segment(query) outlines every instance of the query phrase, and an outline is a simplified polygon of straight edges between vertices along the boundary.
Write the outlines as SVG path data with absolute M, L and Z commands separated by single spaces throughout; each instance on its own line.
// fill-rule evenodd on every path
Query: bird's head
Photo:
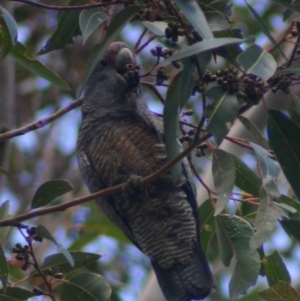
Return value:
M 129 99 L 125 97 L 129 91 L 137 94 L 135 95 L 140 95 L 141 91 L 139 83 L 139 77 L 138 73 L 139 67 L 136 63 L 135 55 L 124 42 L 112 42 L 102 57 L 97 64 L 88 81 L 85 91 L 85 102 L 84 110 L 94 111 L 95 107 L 100 108 L 106 107 L 114 108 L 119 107 L 123 110 L 124 106 L 133 108 L 136 105 L 132 103 L 128 103 Z M 137 101 L 138 97 L 133 99 Z
M 96 65 L 91 75 L 87 84 L 86 93 L 92 90 L 97 86 L 102 84 L 107 87 L 110 86 L 115 89 L 114 85 L 120 85 L 123 80 L 122 75 L 129 70 L 140 69 L 136 62 L 135 54 L 129 49 L 128 45 L 123 42 L 114 42 L 109 45 L 103 56 Z

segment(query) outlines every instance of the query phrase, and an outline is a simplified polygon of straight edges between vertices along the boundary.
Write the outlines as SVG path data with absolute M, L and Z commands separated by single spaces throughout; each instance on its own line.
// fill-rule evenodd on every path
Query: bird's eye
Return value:
M 106 66 L 107 64 L 107 60 L 106 59 L 102 59 L 100 62 L 100 63 L 102 66 Z

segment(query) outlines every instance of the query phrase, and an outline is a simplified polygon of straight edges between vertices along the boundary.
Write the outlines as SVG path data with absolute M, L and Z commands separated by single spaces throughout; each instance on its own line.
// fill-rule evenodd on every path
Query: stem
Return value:
M 28 237 L 24 235 L 23 231 L 19 228 L 19 230 L 21 234 L 24 238 L 28 244 L 30 252 L 30 254 L 33 260 L 33 265 L 34 267 L 42 278 L 47 288 L 49 294 L 47 294 L 51 299 L 52 301 L 56 301 L 56 299 L 53 293 L 52 286 L 50 282 L 48 281 L 46 276 L 42 271 L 40 268 L 35 255 L 33 248 L 32 241 L 30 236 Z

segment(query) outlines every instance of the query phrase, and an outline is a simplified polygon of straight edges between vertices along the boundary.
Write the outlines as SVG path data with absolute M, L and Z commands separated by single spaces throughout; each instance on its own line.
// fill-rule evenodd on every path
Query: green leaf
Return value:
M 17 24 L 14 19 L 8 11 L 0 5 L 0 10 L 6 26 L 8 30 L 10 37 L 10 41 L 12 45 L 15 45 L 17 41 L 18 33 Z
M 253 124 L 250 120 L 245 117 L 241 115 L 239 118 L 240 121 L 249 132 L 257 143 L 258 143 L 264 148 L 269 149 L 269 146 L 266 140 L 263 136 L 261 132 L 257 127 L 255 124 Z
M 252 147 L 254 151 L 258 161 L 258 166 L 261 173 L 262 179 L 262 186 L 264 186 L 269 182 L 275 179 L 279 176 L 281 169 L 278 163 L 271 158 L 270 157 L 270 153 L 266 150 L 260 146 L 254 143 L 250 142 L 250 144 Z
M 299 202 L 296 202 L 298 201 L 290 197 L 285 195 L 281 195 L 278 199 L 279 202 L 290 206 L 296 209 L 298 213 L 299 215 L 300 213 L 300 206 Z
M 289 284 L 291 284 L 291 278 L 289 273 L 284 262 L 283 261 L 277 250 L 275 250 L 272 254 L 263 259 L 263 263 L 265 266 L 265 271 L 269 286 L 273 286 L 274 285 L 280 281 L 283 281 Z
M 55 292 L 59 292 L 60 298 L 65 301 L 106 301 L 110 300 L 111 292 L 111 288 L 109 284 L 103 276 L 87 272 L 83 272 L 64 280 L 63 284 L 60 285 L 54 289 Z
M 4 288 L 5 289 L 7 285 L 8 273 L 8 267 L 6 258 L 1 244 L 0 246 L 0 279 Z
M 74 266 L 71 266 L 69 262 L 66 258 L 62 253 L 58 253 L 50 255 L 44 258 L 41 268 L 44 271 L 49 268 L 54 266 L 58 267 L 59 271 L 62 273 L 67 273 L 73 270 L 77 269 L 81 267 L 87 266 L 93 263 L 101 257 L 101 255 L 93 253 L 84 252 L 78 251 L 71 251 L 69 252 L 74 262 Z M 36 272 L 33 273 L 36 274 Z
M 205 16 L 198 3 L 194 0 L 175 0 L 176 3 L 181 10 L 185 16 L 186 18 L 197 31 L 199 34 L 204 40 L 209 39 L 213 39 L 214 37 L 212 32 L 208 24 Z
M 227 234 L 227 227 L 225 227 L 223 223 L 222 218 L 223 215 L 218 215 L 220 216 L 215 217 L 216 226 L 216 230 L 218 245 L 218 249 L 220 254 L 220 258 L 223 264 L 227 267 L 229 266 L 234 253 L 233 251 L 234 251 L 232 244 L 230 243 L 230 239 L 228 235 Z
M 278 202 L 274 202 L 274 206 L 280 209 L 281 209 L 285 210 L 283 211 L 281 211 L 281 215 L 284 216 L 286 216 L 285 212 L 284 211 L 288 211 L 289 212 L 293 214 L 296 214 L 297 212 L 298 211 L 294 208 L 290 206 L 283 203 Z
M 110 25 L 107 29 L 106 36 L 105 40 L 101 42 L 101 44 L 96 47 L 92 56 L 89 60 L 82 80 L 82 85 L 79 90 L 79 94 L 83 91 L 80 91 L 84 88 L 91 74 L 97 63 L 103 55 L 110 43 L 113 42 L 125 24 L 141 10 L 143 6 L 139 5 L 130 5 L 122 10 L 112 18 Z
M 282 281 L 279 281 L 278 283 L 266 290 L 259 292 L 259 296 L 263 298 L 264 300 L 269 301 L 296 301 L 300 300 L 300 294 L 292 287 L 289 284 Z
M 12 178 L 15 178 L 11 173 L 0 166 L 0 173 Z
M 19 300 L 12 297 L 7 296 L 2 294 L 0 294 L 0 300 L 3 301 L 17 301 Z
M 205 51 L 207 52 L 203 52 L 197 56 L 197 57 L 199 64 L 200 69 L 202 74 L 204 74 L 207 69 L 208 64 L 211 62 L 212 58 L 212 52 L 210 51 Z
M 0 297 L 1 295 L 1 294 L 5 294 L 6 296 L 14 298 L 18 300 L 22 300 L 28 299 L 35 296 L 34 295 L 31 291 L 30 291 L 23 288 L 17 287 L 7 287 L 5 291 L 5 293 L 1 288 L 0 293 Z M 1 299 L 0 299 L 1 301 L 3 300 Z
M 214 209 L 210 201 L 211 200 L 206 200 L 198 209 L 198 213 L 200 217 L 200 222 L 201 226 L 200 237 L 201 244 L 204 251 L 204 253 L 206 253 L 210 241 L 213 235 L 216 230 L 216 226 L 214 216 Z
M 235 185 L 244 191 L 253 195 L 254 196 L 258 197 L 259 195 L 259 190 L 261 186 L 261 180 L 255 172 L 251 169 L 240 159 L 236 156 L 232 154 L 230 154 L 232 159 L 233 159 L 235 165 L 236 171 Z
M 230 154 L 220 149 L 215 149 L 213 153 L 212 171 L 215 187 L 218 194 L 218 200 L 216 206 L 215 212 L 215 216 L 220 214 L 225 208 L 231 195 L 234 186 L 235 180 L 235 165 Z
M 0 204 L 0 220 L 4 220 L 12 217 L 9 213 L 9 208 L 10 204 L 8 200 Z M 0 227 L 0 241 L 4 239 L 11 228 L 12 227 Z
M 274 45 L 278 44 L 277 43 L 275 39 L 273 37 L 268 29 L 267 25 L 257 12 L 249 5 L 247 1 L 245 1 L 246 4 L 251 12 L 255 18 L 260 27 L 265 34 L 272 43 Z
M 59 245 L 56 241 L 55 239 L 46 227 L 42 225 L 38 225 L 36 228 L 35 233 L 36 236 L 39 236 L 46 239 L 51 241 L 52 242 L 57 246 L 59 246 Z
M 82 11 L 81 12 L 79 18 L 79 24 L 82 34 L 83 40 L 83 44 L 85 43 L 88 38 L 98 27 L 101 24 L 106 20 L 107 20 L 108 16 L 101 8 L 95 8 L 93 9 L 86 9 Z
M 180 109 L 182 109 L 191 96 L 194 87 L 196 82 L 195 80 L 194 73 L 194 64 L 191 58 L 188 58 L 184 59 L 184 64 L 182 73 L 181 78 L 180 89 L 179 91 Z
M 247 221 L 237 216 L 220 215 L 216 218 L 217 222 L 217 229 L 218 243 L 221 238 L 224 242 L 221 246 L 219 244 L 220 251 L 224 249 L 232 249 L 234 252 L 237 261 L 229 286 L 230 297 L 235 300 L 239 294 L 245 294 L 247 289 L 251 286 L 255 285 L 260 269 L 260 258 L 258 252 L 249 248 L 249 242 L 253 234 L 253 229 Z M 218 234 L 218 229 L 222 228 L 222 232 Z M 225 234 L 225 237 L 218 237 Z M 227 244 L 224 243 L 227 240 Z
M 165 30 L 167 26 L 167 23 L 162 21 L 151 22 L 147 21 L 142 21 L 144 22 L 141 22 L 150 32 L 159 37 L 165 36 Z
M 55 244 L 59 249 L 62 254 L 63 254 L 70 264 L 72 266 L 74 266 L 74 261 L 72 257 L 68 251 L 60 244 L 58 243 L 45 226 L 41 225 L 38 225 L 35 232 L 36 236 L 40 236 L 41 237 L 49 240 Z
M 254 228 L 255 232 L 250 242 L 250 247 L 254 250 L 260 247 L 269 237 L 272 233 L 275 227 L 279 214 L 273 204 L 273 199 L 274 197 L 269 191 L 266 187 L 260 188 L 260 202 L 256 218 L 254 222 Z M 271 182 L 267 185 L 269 185 L 273 182 Z
M 239 105 L 236 95 L 230 93 L 226 90 L 219 86 L 215 86 L 206 91 L 206 96 L 213 100 L 213 104 L 207 106 L 204 112 L 205 117 L 209 119 L 209 123 L 207 127 L 207 131 L 213 135 L 218 145 L 220 144 L 229 131 L 234 122 L 238 111 Z
M 58 25 L 55 31 L 42 48 L 38 53 L 40 55 L 56 50 L 62 49 L 68 44 L 73 43 L 73 38 L 81 34 L 79 26 L 79 16 L 81 12 L 80 10 L 68 10 L 61 13 L 59 18 Z M 69 6 L 82 5 L 90 2 L 87 0 L 70 0 Z
M 17 43 L 15 47 L 14 47 L 10 53 L 10 54 L 16 61 L 29 70 L 39 76 L 47 80 L 51 83 L 57 86 L 62 89 L 67 90 L 69 91 L 70 89 L 69 85 L 56 74 L 47 67 L 37 60 L 32 58 L 28 57 L 27 53 L 27 50 L 25 46 L 18 42 Z
M 228 30 L 230 29 L 230 24 L 227 17 L 222 13 L 221 12 L 213 11 L 212 12 L 206 11 L 205 16 L 210 29 L 211 29 L 212 32 L 218 32 Z
M 295 61 L 290 67 L 282 69 L 278 69 L 276 72 L 276 75 L 280 75 L 291 74 L 299 73 L 300 71 L 300 61 Z
M 13 43 L 12 45 L 10 34 L 8 29 L 2 16 L 0 16 L 0 61 L 4 58 L 5 58 L 7 54 L 9 54 L 13 47 Z
M 286 232 L 294 237 L 300 242 L 300 230 L 299 232 L 300 225 L 300 221 L 298 220 L 282 220 L 280 221 L 279 221 L 282 226 Z
M 46 205 L 53 201 L 56 198 L 68 192 L 72 191 L 72 188 L 68 182 L 63 180 L 53 180 L 44 183 L 38 188 L 34 196 L 32 201 L 31 206 L 32 209 L 41 207 Z
M 160 66 L 164 65 L 173 61 L 176 61 L 181 59 L 187 57 L 207 51 L 228 45 L 235 44 L 240 44 L 246 42 L 252 41 L 252 38 L 245 39 L 231 38 L 216 38 L 209 40 L 205 40 L 194 44 L 183 49 L 174 54 L 159 64 L 158 66 Z
M 256 75 L 266 81 L 272 76 L 273 76 L 276 70 L 277 66 L 276 61 L 272 55 L 257 45 L 253 44 L 239 55 L 237 58 L 237 62 L 243 67 L 244 67 L 247 73 Z
M 289 0 L 271 0 L 271 1 L 280 5 L 286 8 L 295 12 L 300 13 L 300 7 L 297 5 L 291 4 L 291 1 Z
M 179 72 L 174 78 L 167 92 L 166 101 L 164 108 L 163 118 L 164 122 L 165 143 L 168 161 L 170 161 L 176 157 L 177 157 L 180 152 L 179 147 L 178 139 L 177 139 L 179 131 L 179 118 L 178 114 L 179 112 L 180 96 L 180 92 L 182 76 L 182 72 Z M 172 167 L 171 173 L 173 182 L 176 183 L 182 173 L 181 164 L 179 161 L 175 166 Z
M 293 189 L 299 201 L 300 199 L 300 187 L 299 183 L 300 165 L 300 128 L 283 113 L 276 110 L 269 110 L 269 116 L 268 120 L 267 131 L 271 146 L 274 151 L 279 162 L 285 175 Z

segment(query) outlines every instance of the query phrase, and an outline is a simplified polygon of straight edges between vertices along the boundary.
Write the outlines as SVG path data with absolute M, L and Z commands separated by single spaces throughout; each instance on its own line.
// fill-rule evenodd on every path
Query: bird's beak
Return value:
M 125 70 L 127 65 L 135 65 L 135 61 L 134 56 L 130 49 L 126 48 L 122 48 L 117 55 L 115 61 L 116 69 L 120 71 Z

